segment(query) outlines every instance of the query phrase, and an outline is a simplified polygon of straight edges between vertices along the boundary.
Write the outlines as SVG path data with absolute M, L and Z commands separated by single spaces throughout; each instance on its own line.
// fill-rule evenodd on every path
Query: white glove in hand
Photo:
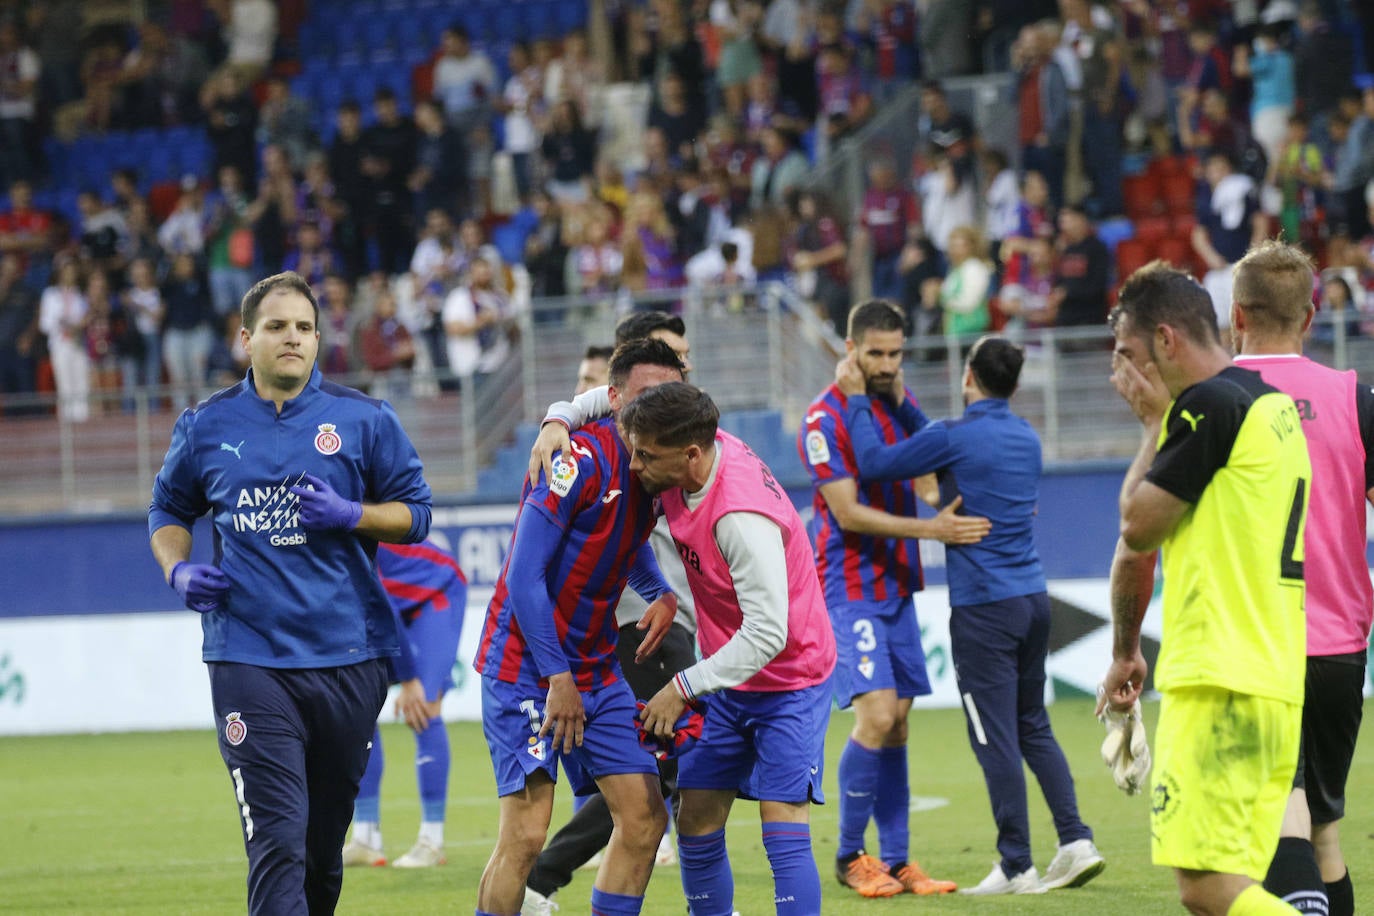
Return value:
M 1105 725 L 1107 733 L 1101 748 L 1102 759 L 1111 770 L 1116 784 L 1129 795 L 1140 794 L 1145 788 L 1151 762 L 1140 705 L 1138 699 L 1127 713 L 1116 713 L 1106 706 L 1099 718 Z

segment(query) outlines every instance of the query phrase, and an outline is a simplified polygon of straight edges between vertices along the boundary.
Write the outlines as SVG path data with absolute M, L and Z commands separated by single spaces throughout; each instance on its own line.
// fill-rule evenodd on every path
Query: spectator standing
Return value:
M 200 184 L 196 177 L 188 174 L 181 179 L 179 196 L 176 207 L 159 228 L 157 234 L 158 245 L 168 258 L 184 253 L 189 253 L 199 258 L 205 247 L 205 230 L 208 220 Z
M 921 210 L 925 217 L 925 233 L 942 256 L 946 253 L 952 231 L 958 226 L 975 224 L 977 220 L 977 203 L 972 170 L 961 170 L 956 159 L 941 154 L 935 161 L 933 168 L 919 179 L 918 190 L 921 196 Z
M 417 134 L 414 123 L 401 114 L 394 91 L 384 86 L 376 91 L 373 102 L 375 121 L 362 135 L 363 156 L 362 167 L 370 193 L 369 220 L 371 233 L 376 243 L 380 260 L 379 267 L 388 274 L 404 273 L 415 245 L 409 192 L 406 181 L 414 169 Z
M 601 96 L 606 77 L 604 67 L 590 55 L 586 31 L 577 28 L 564 36 L 561 56 L 550 62 L 544 73 L 543 99 L 550 108 L 566 101 L 574 102 L 584 124 L 598 126 L 601 120 Z
M 121 341 L 120 367 L 126 410 L 132 407 L 135 390 L 139 388 L 156 388 L 162 384 L 162 354 L 161 327 L 165 314 L 165 309 L 152 262 L 141 258 L 132 262 L 129 270 L 130 284 L 121 297 L 123 315 L 126 326 Z
M 415 152 L 415 165 L 407 179 L 407 186 L 411 193 L 417 222 L 433 209 L 439 208 L 455 218 L 467 213 L 472 196 L 468 180 L 468 153 L 458 131 L 445 123 L 440 105 L 430 98 L 418 102 L 415 109 L 415 123 L 417 130 L 417 146 Z
M 543 96 L 544 74 L 533 61 L 528 43 L 517 42 L 511 46 L 508 59 L 510 72 L 502 93 L 501 106 L 504 115 L 504 151 L 510 155 L 518 194 L 523 202 L 527 198 L 532 186 L 533 157 L 540 144 L 538 124 L 544 120 L 545 101 Z
M 1283 238 L 1314 246 L 1319 241 L 1318 206 L 1323 189 L 1323 160 L 1319 147 L 1308 139 L 1309 120 L 1304 114 L 1294 114 L 1289 117 L 1284 143 L 1275 159 L 1271 159 L 1269 183 L 1277 187 L 1281 196 L 1279 219 Z
M 262 173 L 259 180 L 257 197 L 243 215 L 253 228 L 254 246 L 258 262 L 274 272 L 284 261 L 290 240 L 290 228 L 296 223 L 298 194 L 297 185 L 284 152 L 279 147 L 269 146 L 262 150 Z
M 205 235 L 210 288 L 214 310 L 220 322 L 237 311 L 241 300 L 253 284 L 254 242 L 248 214 L 250 203 L 237 168 L 227 164 L 218 170 L 218 186 L 207 200 Z
M 919 204 L 914 194 L 899 184 L 895 165 L 889 158 L 879 157 L 868 165 L 868 186 L 862 202 L 858 222 L 866 233 L 870 258 L 873 297 L 899 302 L 902 297 L 902 283 L 898 268 L 898 261 L 908 240 L 916 237 L 921 232 Z
M 125 55 L 118 80 L 122 88 L 121 108 L 127 125 L 132 128 L 157 127 L 195 119 L 196 94 L 208 74 L 208 65 L 202 50 L 181 36 L 171 36 L 161 23 L 148 20 L 138 26 L 139 43 Z
M 508 357 L 510 349 L 506 326 L 511 313 L 508 298 L 495 284 L 492 266 L 485 258 L 478 257 L 469 264 L 466 282 L 460 284 L 447 296 L 443 311 L 443 325 L 447 337 L 448 367 L 466 385 L 499 369 Z
M 36 347 L 39 330 L 37 297 L 24 282 L 21 257 L 13 252 L 0 252 L 0 399 L 4 399 L 4 414 L 10 416 L 29 412 L 32 408 L 27 405 L 12 403 L 16 399 L 21 402 L 34 393 L 36 386 Z
M 1049 238 L 1037 237 L 1027 240 L 1024 254 L 1008 264 L 997 299 L 998 307 L 1006 318 L 1005 331 L 1012 340 L 1018 339 L 1023 331 L 1051 327 L 1057 323 L 1057 309 L 1051 297 L 1055 282 L 1054 250 Z
M 373 376 L 371 390 L 375 396 L 393 399 L 406 397 L 410 390 L 410 373 L 415 360 L 415 343 L 405 325 L 398 319 L 395 296 L 389 288 L 384 288 L 375 299 L 372 316 L 360 327 L 358 335 L 362 364 Z
M 797 149 L 794 135 L 784 129 L 770 126 L 762 132 L 762 155 L 755 159 L 751 176 L 750 209 L 757 210 L 765 206 L 781 207 L 787 199 L 788 191 L 801 187 L 811 168 L 804 153 Z
M 794 217 L 796 226 L 787 244 L 789 265 L 794 273 L 796 287 L 802 296 L 814 302 L 819 308 L 821 317 L 830 321 L 837 334 L 846 335 L 850 297 L 847 262 L 848 252 L 844 231 L 837 220 L 829 213 L 824 201 L 812 192 L 804 191 L 796 196 Z
M 86 281 L 85 292 L 87 311 L 84 333 L 84 342 L 90 362 L 92 390 L 96 396 L 95 413 L 100 416 L 111 411 L 111 397 L 120 387 L 121 339 L 120 326 L 123 316 L 117 316 L 108 278 L 104 272 L 97 270 L 90 273 Z
M 240 76 L 246 83 L 250 83 L 263 73 L 271 60 L 277 36 L 278 17 L 276 4 L 267 0 L 232 0 L 227 24 L 226 37 L 228 48 L 226 65 Z
M 296 233 L 296 244 L 283 260 L 283 270 L 299 274 L 315 289 L 319 289 L 327 277 L 338 274 L 341 269 L 338 257 L 327 243 L 319 225 L 313 222 L 307 222 L 300 225 Z M 321 362 L 327 364 L 327 360 L 322 357 Z
M 607 222 L 604 217 L 597 215 L 584 222 L 581 241 L 573 247 L 568 257 L 569 267 L 567 289 L 572 294 L 604 301 L 618 288 L 624 260 L 621 250 L 610 241 Z
M 239 77 L 233 69 L 225 69 L 205 83 L 200 92 L 201 107 L 205 114 L 208 134 L 213 150 L 214 167 L 217 171 L 228 164 L 236 167 L 250 189 L 256 186 L 257 162 L 255 135 L 257 119 L 257 110 Z
M 1363 90 L 1359 114 L 1351 121 L 1346 139 L 1337 152 L 1331 184 L 1332 198 L 1328 203 L 1333 232 L 1356 240 L 1370 233 L 1370 223 L 1364 200 L 1364 190 L 1367 183 L 1374 178 L 1374 86 Z
M 471 130 L 489 116 L 498 84 L 495 69 L 484 51 L 472 49 L 468 31 L 462 25 L 453 25 L 443 30 L 441 41 L 441 55 L 434 67 L 434 94 L 442 101 L 448 121 L 457 129 L 466 141 Z
M 1234 52 L 1233 73 L 1238 77 L 1250 76 L 1253 86 L 1250 108 L 1251 134 L 1264 150 L 1269 164 L 1278 160 L 1288 129 L 1288 118 L 1293 112 L 1296 90 L 1292 55 L 1280 45 L 1277 27 L 1267 25 L 1260 28 L 1254 40 L 1254 54 L 1243 44 L 1238 44 Z
M 365 223 L 368 209 L 367 182 L 363 173 L 362 164 L 364 149 L 360 106 L 354 100 L 345 100 L 337 110 L 335 137 L 328 151 L 329 175 L 336 188 L 344 211 L 337 223 L 335 237 L 349 275 L 356 278 L 367 271 Z
M 563 223 L 558 205 L 546 190 L 538 189 L 532 195 L 530 204 L 537 221 L 524 243 L 524 263 L 531 276 L 531 297 L 554 297 L 566 295 L 568 291 L 565 276 L 568 249 L 564 240 Z
M 548 190 L 561 203 L 579 203 L 587 200 L 589 196 L 587 181 L 593 174 L 597 152 L 596 136 L 583 125 L 577 105 L 569 100 L 555 106 L 551 114 L 550 127 L 541 141 L 540 151 L 550 175 Z
M 355 321 L 353 311 L 353 290 L 349 283 L 340 275 L 332 273 L 319 282 L 310 284 L 312 288 L 320 290 L 320 344 L 318 360 L 319 369 L 326 376 L 340 377 L 350 374 L 354 366 L 353 351 L 353 334 Z
M 90 362 L 86 346 L 85 335 L 88 307 L 81 288 L 79 268 L 74 260 L 67 260 L 56 268 L 53 284 L 44 290 L 40 301 L 39 328 L 46 337 L 48 353 L 51 359 L 58 402 L 58 417 L 65 422 L 84 422 L 89 418 Z
M 945 334 L 963 337 L 987 331 L 990 317 L 988 308 L 993 279 L 992 266 L 985 258 L 986 243 L 980 231 L 972 225 L 962 225 L 952 230 L 949 237 L 947 253 L 949 267 L 941 286 L 938 302 L 943 314 L 943 327 Z
M 36 51 L 41 62 L 40 93 L 45 102 L 54 112 L 67 104 L 78 100 L 81 96 L 80 71 L 80 47 L 73 37 L 81 34 L 86 22 L 82 0 L 40 0 L 28 5 L 26 22 L 29 34 L 37 37 Z
M 28 269 L 32 256 L 46 256 L 51 246 L 50 233 L 53 219 L 48 212 L 34 208 L 32 186 L 28 181 L 18 180 L 9 185 L 9 206 L 7 211 L 0 214 L 0 254 L 13 252 L 19 256 L 21 268 Z
M 716 30 L 720 45 L 720 55 L 715 74 L 715 80 L 722 93 L 725 110 L 732 118 L 739 119 L 744 111 L 746 87 L 749 80 L 763 71 L 763 59 L 760 52 L 758 34 L 764 15 L 763 5 L 755 0 L 713 0 L 709 7 L 709 20 Z
M 313 120 L 311 106 L 306 100 L 291 93 L 287 80 L 283 76 L 273 75 L 266 80 L 266 95 L 259 109 L 256 138 L 259 145 L 275 145 L 283 150 L 293 171 L 302 172 L 310 155 L 318 149 L 318 139 L 312 127 Z
M 1002 242 L 1013 235 L 1019 228 L 1019 215 L 1021 196 L 1016 171 L 1010 166 L 1004 153 L 998 149 L 986 149 L 979 155 L 980 169 L 986 188 L 984 195 L 984 231 L 990 246 L 989 251 L 994 258 L 999 257 Z
M 701 109 L 688 94 L 685 82 L 675 71 L 668 70 L 663 76 L 657 88 L 656 98 L 650 110 L 647 126 L 663 132 L 671 155 L 678 160 L 691 158 L 702 127 Z
M 82 191 L 78 196 L 78 205 L 81 215 L 79 241 L 83 259 L 92 263 L 99 269 L 107 271 L 123 271 L 130 246 L 129 227 L 120 212 L 91 191 Z
M 860 128 L 873 114 L 872 98 L 865 86 L 852 50 L 848 46 L 836 44 L 821 49 L 817 61 L 817 77 L 820 106 L 818 132 L 824 142 L 818 158 L 825 158 L 833 149 L 834 145 Z
M 184 254 L 174 258 L 170 275 L 163 288 L 162 296 L 166 311 L 163 327 L 163 359 L 173 393 L 173 410 L 196 404 L 207 379 L 207 366 L 214 335 L 212 310 L 204 283 L 198 273 L 195 261 L 190 255 Z
M 1236 172 L 1230 157 L 1222 153 L 1212 153 L 1203 164 L 1207 191 L 1199 200 L 1197 222 L 1192 231 L 1191 240 L 1194 251 L 1207 267 L 1203 284 L 1212 298 L 1220 329 L 1229 327 L 1232 298 L 1232 266 L 1242 258 L 1248 248 L 1265 238 L 1267 221 L 1259 210 L 1257 186 L 1250 176 Z
M 1022 170 L 1039 172 L 1048 184 L 1051 204 L 1056 207 L 1063 201 L 1067 146 L 1069 141 L 1071 100 L 1063 71 L 1053 57 L 1053 39 L 1048 29 L 1037 24 L 1023 27 L 1011 50 L 1011 61 L 1017 75 L 1016 94 L 1018 117 L 1018 141 L 1020 145 Z
M 972 41 L 974 18 L 974 4 L 965 0 L 928 0 L 921 18 L 919 32 L 924 74 L 931 80 L 967 74 L 973 72 Z
M 1301 111 L 1310 119 L 1315 133 L 1322 133 L 1325 119 L 1334 109 L 1337 101 L 1353 83 L 1353 57 L 1348 37 L 1343 32 L 1333 29 L 1322 13 L 1321 5 L 1315 0 L 1307 0 L 1301 6 L 1298 21 L 1299 36 L 1294 51 L 1294 72 L 1297 100 Z
M 37 112 L 37 91 L 41 72 L 41 62 L 36 52 L 22 41 L 18 25 L 7 19 L 0 22 L 0 180 L 7 184 L 37 178 L 35 119 Z
M 675 243 L 676 235 L 660 197 L 650 192 L 640 191 L 631 195 L 622 232 L 622 251 L 626 261 L 630 261 L 632 249 L 645 265 L 647 290 L 669 290 L 679 288 L 683 282 L 682 262 L 679 258 Z
M 1087 213 L 1081 207 L 1069 205 L 1061 209 L 1058 216 L 1060 230 L 1054 277 L 1054 287 L 1048 303 L 1055 313 L 1057 326 L 1100 326 L 1107 314 L 1111 263 L 1111 256 L 1106 246 L 1098 237 Z
M 1114 22 L 1102 27 L 1094 14 L 1096 9 L 1086 0 L 1061 0 L 1061 7 L 1072 46 L 1079 59 L 1082 75 L 1082 92 L 1083 124 L 1081 149 L 1085 171 L 1092 185 L 1090 206 L 1100 219 L 1123 212 L 1121 184 L 1122 139 L 1125 109 L 1125 45 Z

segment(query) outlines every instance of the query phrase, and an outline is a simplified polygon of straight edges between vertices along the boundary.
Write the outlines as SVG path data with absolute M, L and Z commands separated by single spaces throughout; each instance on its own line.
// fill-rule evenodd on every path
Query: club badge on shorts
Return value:
M 241 745 L 246 738 L 247 726 L 242 720 L 241 712 L 232 712 L 226 716 L 225 737 L 226 741 L 233 746 Z
M 314 441 L 314 445 L 317 451 L 324 455 L 333 455 L 341 449 L 341 438 L 336 431 L 336 426 L 330 423 L 318 424 L 318 433 Z
M 538 761 L 543 762 L 547 754 L 546 739 L 542 739 L 532 735 L 528 740 L 527 753 L 532 757 Z

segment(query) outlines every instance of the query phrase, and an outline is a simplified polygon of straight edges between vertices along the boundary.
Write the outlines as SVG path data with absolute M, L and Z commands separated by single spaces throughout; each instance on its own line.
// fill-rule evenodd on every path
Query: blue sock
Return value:
M 821 895 L 820 878 L 812 850 L 809 824 L 773 821 L 762 823 L 763 844 L 774 876 L 776 912 L 780 916 L 817 914 L 821 912 Z
M 850 856 L 864 848 L 864 835 L 869 821 L 874 813 L 880 777 L 880 752 L 863 747 L 850 738 L 842 752 L 838 766 L 840 828 L 837 858 Z
M 733 877 L 729 864 L 723 828 L 712 833 L 698 836 L 678 836 L 678 842 L 681 882 L 689 903 L 689 916 L 731 916 L 733 909 Z
M 450 767 L 450 749 L 448 736 L 442 718 L 431 719 L 428 728 L 416 735 L 416 768 L 422 811 L 422 821 L 442 823 L 445 819 L 448 780 Z
M 644 897 L 610 893 L 593 887 L 591 895 L 591 910 L 592 916 L 636 916 L 640 914 Z
M 495 916 L 497 915 L 478 909 L 475 912 L 475 916 Z
M 384 758 L 379 729 L 374 729 L 368 761 L 364 774 L 360 782 L 359 789 L 354 808 L 354 820 L 369 823 L 379 823 L 380 789 L 384 768 Z
M 882 860 L 890 865 L 899 865 L 909 862 L 909 820 L 910 794 L 907 747 L 885 747 L 880 750 L 879 783 L 874 811 Z

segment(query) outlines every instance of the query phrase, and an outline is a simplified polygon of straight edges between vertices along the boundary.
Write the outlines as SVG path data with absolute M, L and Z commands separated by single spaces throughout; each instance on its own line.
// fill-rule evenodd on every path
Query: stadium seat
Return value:
M 1165 176 L 1163 183 L 1162 196 L 1169 213 L 1176 216 L 1194 214 L 1197 202 L 1196 183 L 1190 174 L 1182 173 Z
M 1190 212 L 1185 214 L 1177 214 L 1172 217 L 1171 224 L 1171 235 L 1176 238 L 1185 239 L 1190 239 L 1192 231 L 1196 223 L 1196 218 L 1194 213 Z
M 1169 218 L 1162 216 L 1146 216 L 1137 219 L 1135 223 L 1135 237 L 1148 245 L 1153 249 L 1170 236 L 1171 232 L 1171 224 Z
M 1128 176 L 1123 179 L 1123 196 L 1127 215 L 1133 219 L 1138 219 L 1161 212 L 1163 208 L 1160 198 L 1160 186 L 1153 177 L 1147 174 Z
M 559 32 L 564 35 L 573 30 L 583 28 L 587 25 L 588 11 L 588 4 L 583 2 L 564 2 L 557 4 Z
M 1135 237 L 1136 233 L 1135 225 L 1131 220 L 1123 218 L 1102 220 L 1097 226 L 1097 236 L 1108 248 L 1113 254 L 1121 241 Z
M 179 182 L 175 181 L 162 181 L 153 185 L 148 194 L 148 202 L 151 213 L 158 223 L 165 221 L 175 209 L 181 194 Z
M 1170 237 L 1163 240 L 1159 245 L 1156 253 L 1158 258 L 1167 262 L 1178 269 L 1193 272 L 1193 252 L 1189 241 L 1174 237 Z
M 1116 270 L 1118 282 L 1123 281 L 1138 269 L 1151 261 L 1151 257 L 1149 245 L 1140 239 L 1128 239 L 1121 242 L 1117 247 L 1115 256 Z

